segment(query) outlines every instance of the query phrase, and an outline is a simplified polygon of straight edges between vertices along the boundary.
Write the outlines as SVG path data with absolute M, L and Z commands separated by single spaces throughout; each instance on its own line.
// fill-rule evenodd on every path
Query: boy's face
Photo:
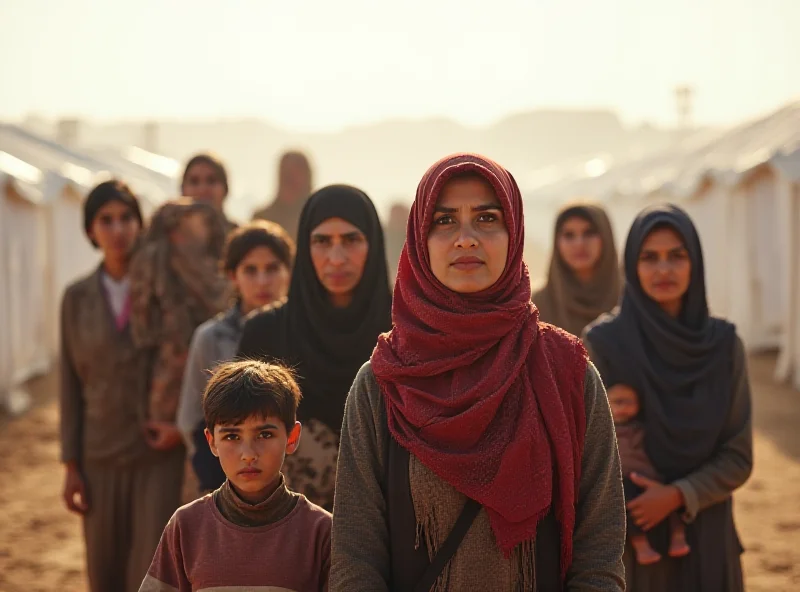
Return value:
M 635 418 L 639 412 L 639 402 L 637 394 L 632 388 L 626 385 L 615 385 L 608 390 L 608 396 L 613 418 L 616 424 L 623 424 Z
M 241 497 L 246 501 L 253 504 L 261 502 L 272 494 L 278 481 L 285 455 L 294 453 L 299 443 L 301 427 L 298 421 L 288 434 L 283 422 L 277 417 L 252 416 L 237 425 L 225 424 L 215 425 L 212 433 L 206 428 L 205 435 L 213 454 L 219 458 L 222 469 Z

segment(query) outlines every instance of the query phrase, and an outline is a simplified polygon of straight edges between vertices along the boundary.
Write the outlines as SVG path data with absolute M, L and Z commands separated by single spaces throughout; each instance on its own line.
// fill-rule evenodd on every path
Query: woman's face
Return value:
M 291 271 L 275 254 L 272 250 L 265 246 L 260 246 L 250 250 L 229 276 L 234 284 L 241 299 L 242 312 L 245 314 L 284 298 L 287 294 L 291 276 Z
M 486 181 L 476 178 L 454 179 L 446 183 L 439 197 L 427 241 L 431 269 L 434 275 L 443 285 L 457 293 L 475 293 L 488 288 L 496 283 L 504 271 L 508 255 L 509 235 L 504 219 L 503 209 L 491 185 Z
M 573 273 L 583 275 L 591 274 L 599 263 L 602 253 L 602 239 L 593 224 L 581 217 L 573 216 L 564 221 L 559 230 L 557 238 L 557 249 L 562 259 Z
M 683 297 L 689 288 L 691 276 L 691 261 L 682 237 L 672 228 L 659 228 L 651 232 L 644 241 L 640 252 L 637 267 L 638 277 L 644 293 L 670 314 L 677 316 L 681 309 Z
M 118 200 L 107 202 L 96 214 L 91 225 L 89 235 L 102 251 L 105 258 L 117 260 L 123 260 L 129 257 L 141 232 L 141 224 L 132 209 Z
M 328 218 L 312 230 L 310 238 L 310 253 L 315 272 L 320 282 L 329 294 L 335 306 L 346 307 L 352 300 L 353 294 L 363 275 L 369 249 L 367 238 L 355 225 L 341 218 Z
M 221 211 L 226 194 L 225 186 L 215 167 L 208 163 L 200 161 L 191 166 L 186 175 L 182 187 L 182 192 L 184 196 L 191 197 L 197 201 L 207 203 L 219 211 Z

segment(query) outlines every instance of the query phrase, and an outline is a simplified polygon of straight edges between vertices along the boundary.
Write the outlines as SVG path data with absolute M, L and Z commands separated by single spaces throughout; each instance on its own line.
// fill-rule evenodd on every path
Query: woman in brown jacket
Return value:
M 140 237 L 143 224 L 138 202 L 128 187 L 119 181 L 108 181 L 94 188 L 84 203 L 84 228 L 93 245 L 104 253 L 100 267 L 68 288 L 63 297 L 61 319 L 61 458 L 67 469 L 63 496 L 68 509 L 83 516 L 89 586 L 92 592 L 135 592 L 147 571 L 164 526 L 179 505 L 183 447 L 159 452 L 147 444 L 144 427 L 147 415 L 151 354 L 134 344 L 129 319 L 131 307 L 129 270 L 131 258 Z

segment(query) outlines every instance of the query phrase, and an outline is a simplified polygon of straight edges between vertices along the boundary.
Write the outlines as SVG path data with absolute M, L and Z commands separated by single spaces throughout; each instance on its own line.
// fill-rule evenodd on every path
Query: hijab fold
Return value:
M 148 232 L 132 263 L 131 280 L 132 307 L 131 322 L 135 341 L 141 346 L 155 346 L 168 341 L 187 349 L 195 328 L 226 308 L 230 300 L 231 290 L 228 280 L 219 273 L 218 263 L 225 237 L 221 220 L 211 206 L 183 198 L 163 204 L 154 214 Z M 178 244 L 171 238 L 179 229 L 184 218 L 198 213 L 204 217 L 209 233 L 207 242 L 203 244 L 186 243 Z
M 618 259 L 610 220 L 602 207 L 591 204 L 574 204 L 565 207 L 558 215 L 554 235 L 551 261 L 546 284 L 534 294 L 533 300 L 540 312 L 540 319 L 564 329 L 573 335 L 580 336 L 586 326 L 598 318 L 601 314 L 609 312 L 618 304 L 622 284 L 620 276 Z M 585 284 L 580 282 L 561 255 L 558 246 L 558 236 L 565 221 L 574 217 L 579 217 L 590 222 L 599 235 L 602 243 L 602 252 L 591 281 Z
M 555 327 L 538 323 L 538 312 L 531 300 L 530 279 L 523 259 L 524 229 L 521 194 L 511 174 L 494 162 L 478 155 L 462 154 L 443 159 L 431 167 L 420 182 L 410 216 L 394 294 L 392 332 L 381 336 L 372 358 L 372 368 L 386 401 L 389 429 L 394 439 L 439 477 L 465 495 L 480 502 L 487 511 L 499 548 L 509 556 L 514 548 L 534 539 L 538 523 L 552 506 L 561 526 L 561 576 L 571 564 L 573 531 L 585 427 L 583 387 L 587 363 L 582 343 Z M 455 294 L 436 279 L 430 266 L 427 239 L 437 200 L 446 182 L 460 173 L 475 173 L 491 184 L 501 204 L 509 234 L 509 248 L 505 270 L 496 283 L 480 293 Z
M 379 334 L 391 328 L 391 297 L 382 227 L 373 203 L 363 191 L 346 185 L 333 185 L 320 189 L 308 199 L 300 218 L 296 258 L 287 301 L 284 305 L 260 314 L 259 332 L 263 334 L 263 342 L 256 346 L 248 345 L 243 338 L 239 355 L 257 355 L 284 361 L 294 366 L 298 374 L 303 397 L 297 413 L 301 419 L 318 419 L 338 434 L 341 427 L 345 399 L 359 369 L 369 358 Z M 357 227 L 366 237 L 369 249 L 361 280 L 356 288 L 351 304 L 345 308 L 338 308 L 331 303 L 327 292 L 317 277 L 311 258 L 310 243 L 312 231 L 324 221 L 334 217 L 342 218 Z
M 698 468 L 713 455 L 724 427 L 731 402 L 735 327 L 729 322 L 710 316 L 707 305 L 702 250 L 698 234 L 689 216 L 674 204 L 650 207 L 641 212 L 632 225 L 625 247 L 624 260 L 626 281 L 620 307 L 597 321 L 588 331 L 587 338 L 598 355 L 606 387 L 624 383 L 636 389 L 642 403 L 646 450 L 656 468 L 670 480 L 682 477 Z M 664 226 L 674 229 L 682 238 L 691 260 L 691 279 L 680 316 L 673 319 L 645 294 L 638 277 L 637 264 L 643 242 L 655 228 Z
M 132 261 L 130 275 L 131 279 L 130 324 L 133 339 L 138 347 L 153 348 L 156 352 L 150 390 L 149 417 L 156 420 L 173 421 L 176 415 L 183 376 L 191 338 L 198 326 L 226 308 L 231 296 L 230 282 L 219 273 L 218 261 L 224 238 L 224 231 L 220 218 L 210 205 L 182 199 L 162 205 L 153 216 L 150 228 L 143 244 Z M 186 217 L 200 213 L 205 223 L 208 236 L 188 238 L 191 233 L 182 224 Z M 175 240 L 178 233 L 185 236 L 185 242 Z

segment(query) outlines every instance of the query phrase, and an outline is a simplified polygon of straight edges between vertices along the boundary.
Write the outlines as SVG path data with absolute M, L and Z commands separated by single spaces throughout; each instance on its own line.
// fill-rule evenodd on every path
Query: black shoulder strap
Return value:
M 409 452 L 400 446 L 394 438 L 390 437 L 387 443 L 387 471 L 384 485 L 387 505 L 391 563 L 391 582 L 390 589 L 394 592 L 427 592 L 432 588 L 448 561 L 452 558 L 481 508 L 480 504 L 473 500 L 468 499 L 452 530 L 432 561 L 429 560 L 427 547 L 424 540 L 419 540 L 419 546 L 415 545 L 416 535 L 416 519 L 411 496 L 409 474 Z
M 413 592 L 429 592 L 446 565 L 453 556 L 475 519 L 482 506 L 477 501 L 468 498 L 453 528 L 415 587 Z

